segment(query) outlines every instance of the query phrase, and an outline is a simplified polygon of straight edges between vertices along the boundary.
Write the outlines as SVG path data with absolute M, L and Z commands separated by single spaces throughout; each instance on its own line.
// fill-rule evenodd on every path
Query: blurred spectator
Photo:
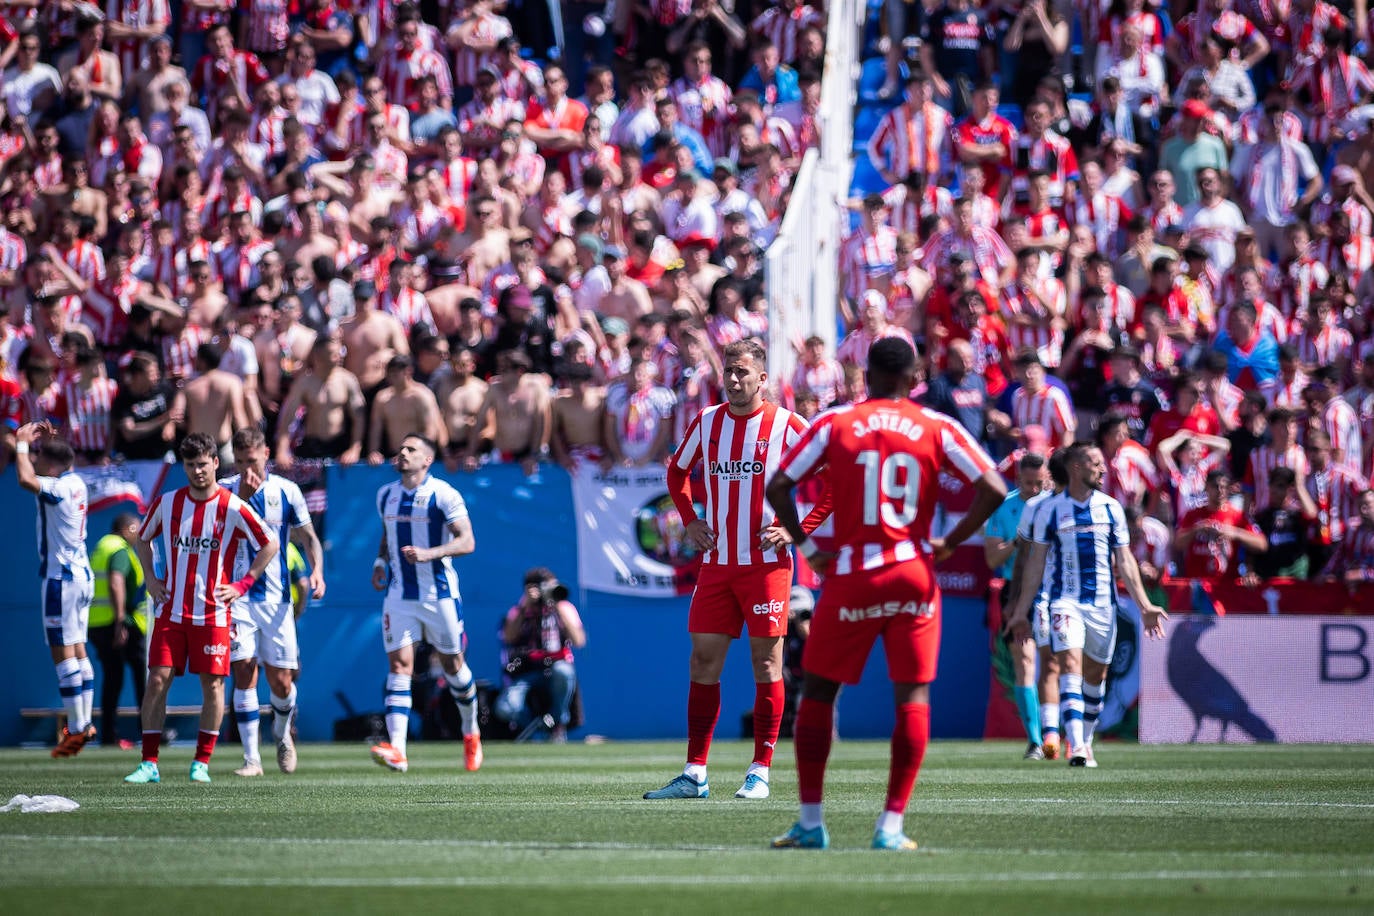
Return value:
M 539 706 L 551 720 L 550 740 L 559 743 L 566 741 L 572 700 L 577 683 L 572 650 L 586 645 L 585 629 L 575 606 L 567 600 L 568 591 L 546 567 L 535 567 L 525 574 L 524 589 L 519 602 L 506 613 L 501 636 L 506 650 L 506 684 L 494 706 L 494 714 L 522 730 L 534 717 L 530 692 L 535 689 L 545 694 Z
M 394 456 L 405 436 L 418 433 L 436 444 L 442 454 L 447 445 L 447 426 L 443 421 L 435 395 L 425 386 L 414 379 L 412 359 L 408 356 L 396 355 L 389 360 L 386 367 L 386 384 L 370 403 L 367 443 L 367 462 L 375 466 Z
M 1338 581 L 1353 586 L 1374 580 L 1374 490 L 1365 490 L 1360 494 L 1358 524 L 1350 526 L 1344 538 L 1334 552 L 1330 560 L 1322 570 L 1321 577 L 1324 581 Z
M 1182 570 L 1183 577 L 1211 581 L 1234 578 L 1238 575 L 1238 547 L 1243 547 L 1252 554 L 1266 551 L 1267 542 L 1241 510 L 1226 500 L 1230 479 L 1224 470 L 1213 470 L 1207 475 L 1204 505 L 1187 513 L 1179 520 L 1175 540 L 1175 547 L 1183 557 Z M 1266 501 L 1268 496 L 1266 479 Z
M 527 475 L 533 474 L 539 461 L 548 456 L 550 394 L 547 376 L 533 374 L 530 358 L 522 350 L 506 350 L 497 355 L 498 375 L 491 380 L 475 425 L 477 436 L 468 436 L 468 450 L 464 457 L 464 468 L 475 469 L 484 455 L 497 462 L 519 462 Z
M 1268 483 L 1269 503 L 1255 513 L 1255 524 L 1267 543 L 1266 550 L 1253 554 L 1250 566 L 1250 575 L 1254 581 L 1266 581 L 1273 578 L 1307 579 L 1309 570 L 1307 535 L 1308 523 L 1316 517 L 1317 511 L 1305 488 L 1298 485 L 1293 469 L 1275 466 L 1270 472 Z M 1294 508 L 1294 495 L 1300 509 Z
M 631 366 L 626 378 L 614 383 L 608 388 L 605 401 L 605 444 L 613 462 L 626 467 L 640 466 L 665 459 L 672 442 L 673 425 L 671 421 L 676 401 L 672 391 L 657 384 L 657 371 L 652 362 L 640 359 Z

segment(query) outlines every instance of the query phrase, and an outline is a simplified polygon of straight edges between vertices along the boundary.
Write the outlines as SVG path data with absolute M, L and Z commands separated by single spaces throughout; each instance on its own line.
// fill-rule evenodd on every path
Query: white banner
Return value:
M 98 511 L 124 501 L 134 502 L 140 513 L 146 512 L 149 502 L 159 491 L 170 467 L 172 457 L 170 452 L 166 461 L 139 460 L 103 466 L 77 467 L 77 472 L 85 482 L 88 490 L 88 506 L 91 511 Z
M 1348 617 L 1228 615 L 1224 617 L 1190 615 L 1172 617 L 1166 624 L 1166 640 L 1145 640 L 1141 648 L 1140 742 L 1145 743 L 1248 743 L 1260 741 L 1362 743 L 1374 742 L 1374 719 L 1369 712 L 1374 695 L 1371 663 L 1374 658 L 1374 618 Z
M 646 597 L 670 597 L 691 591 L 700 557 L 683 542 L 683 523 L 667 492 L 666 470 L 662 465 L 602 472 L 597 466 L 583 462 L 572 476 L 574 510 L 577 518 L 579 583 L 583 589 Z

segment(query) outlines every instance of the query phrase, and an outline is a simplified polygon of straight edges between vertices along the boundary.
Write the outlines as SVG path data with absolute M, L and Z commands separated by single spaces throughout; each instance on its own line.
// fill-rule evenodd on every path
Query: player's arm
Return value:
M 586 636 L 584 627 L 576 607 L 570 602 L 565 600 L 557 603 L 556 608 L 564 638 L 572 648 L 582 648 L 586 643 Z
M 1237 526 L 1223 526 L 1222 533 L 1229 537 L 1248 550 L 1261 553 L 1268 550 L 1268 540 L 1262 533 L 1248 528 Z
M 777 524 L 785 529 L 795 544 L 801 545 L 802 552 L 809 560 L 817 552 L 814 544 L 807 536 L 803 528 L 793 496 L 793 491 L 797 484 L 785 471 L 778 471 L 766 486 L 765 495 L 775 514 Z
M 997 570 L 1010 558 L 1017 545 L 1014 536 L 1010 538 L 1005 538 L 993 533 L 990 525 L 984 528 L 984 537 L 983 541 L 985 562 L 991 570 Z
M 30 423 L 22 426 L 16 431 L 16 455 L 15 460 L 18 483 L 24 489 L 36 495 L 42 492 L 42 484 L 34 467 L 29 453 L 31 445 L 36 442 L 44 430 L 45 424 Z
M 302 386 L 306 383 L 306 376 L 302 376 L 294 381 L 279 412 L 279 417 L 288 418 L 287 422 L 280 423 L 276 443 L 274 459 L 279 468 L 283 470 L 291 468 L 293 461 L 290 443 L 292 424 L 289 419 L 295 417 L 303 402 Z
M 325 584 L 323 576 L 323 562 L 322 545 L 311 523 L 308 521 L 290 530 L 290 540 L 300 548 L 306 559 L 309 566 L 309 574 L 306 578 L 311 596 L 317 600 L 323 598 L 325 591 Z
M 716 534 L 707 521 L 697 515 L 691 492 L 690 474 L 702 456 L 700 415 L 694 418 L 676 452 L 668 462 L 666 473 L 666 486 L 675 508 L 684 525 L 684 537 L 694 548 L 704 551 L 715 548 Z M 613 421 L 610 411 L 606 411 L 610 432 L 606 438 L 608 447 L 615 437 Z
M 1164 634 L 1163 621 L 1168 618 L 1167 612 L 1152 603 L 1145 589 L 1136 560 L 1130 549 L 1129 544 L 1123 544 L 1114 548 L 1114 554 L 1121 577 L 1125 583 L 1128 593 L 1140 608 L 1143 629 L 1146 635 L 1155 638 L 1162 638 Z
M 1018 580 L 1020 585 L 1004 624 L 1003 633 L 1013 634 L 1019 638 L 1024 638 L 1029 619 L 1029 614 L 1032 602 L 1039 589 L 1035 586 L 1043 580 L 1049 546 L 1048 543 L 1032 542 L 1018 555 L 1018 562 L 1024 556 L 1024 566 Z
M 385 526 L 379 543 L 378 554 L 373 566 L 372 583 L 374 590 L 381 591 L 386 588 L 389 580 L 388 570 L 389 552 Z
M 150 542 L 144 539 L 140 531 L 140 536 L 135 539 L 132 546 L 146 575 L 145 584 L 150 599 L 154 607 L 160 607 L 166 599 L 167 591 L 165 578 L 161 578 L 156 575 L 152 548 Z
M 475 537 L 472 529 L 466 519 L 450 521 L 448 529 L 453 538 L 439 547 L 421 548 L 410 546 L 402 548 L 402 557 L 413 563 L 428 562 L 437 559 L 467 555 L 475 550 Z
M 1005 500 L 1007 495 L 1006 484 L 995 467 L 990 467 L 974 482 L 975 494 L 971 507 L 955 526 L 941 539 L 931 541 L 937 561 L 947 558 L 953 550 L 982 528 L 988 519 Z

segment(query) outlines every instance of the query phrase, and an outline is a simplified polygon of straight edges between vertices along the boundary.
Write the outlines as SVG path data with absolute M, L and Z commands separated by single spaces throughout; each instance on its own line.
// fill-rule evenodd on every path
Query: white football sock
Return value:
M 410 712 L 412 707 L 411 685 L 412 679 L 410 675 L 389 674 L 387 678 L 385 700 L 385 718 L 390 744 L 405 756 Z
M 884 810 L 880 815 L 877 821 L 875 831 L 891 834 L 896 833 L 901 833 L 903 826 L 904 815 L 901 813 Z
M 295 683 L 293 682 L 288 693 L 284 698 L 271 694 L 271 703 L 274 715 L 274 736 L 278 742 L 290 741 L 290 726 L 297 702 L 297 689 Z
M 95 679 L 93 667 L 89 657 L 79 659 L 82 680 L 81 703 L 81 716 L 83 729 L 90 726 L 93 721 L 93 706 Z
M 86 723 L 82 721 L 82 711 L 83 705 L 81 697 L 83 682 L 79 659 L 69 658 L 56 663 L 55 668 L 63 705 L 68 721 L 67 728 L 69 733 L 76 734 L 84 729 Z
M 260 717 L 257 693 L 255 688 L 241 690 L 234 688 L 232 701 L 235 718 L 243 747 L 245 764 L 260 764 Z
M 822 826 L 823 822 L 823 803 L 801 803 L 799 822 L 803 829 L 810 830 Z
M 465 736 L 477 733 L 478 729 L 477 720 L 478 707 L 475 680 L 469 667 L 465 661 L 458 672 L 447 677 L 448 689 L 458 708 L 461 719 L 461 729 Z

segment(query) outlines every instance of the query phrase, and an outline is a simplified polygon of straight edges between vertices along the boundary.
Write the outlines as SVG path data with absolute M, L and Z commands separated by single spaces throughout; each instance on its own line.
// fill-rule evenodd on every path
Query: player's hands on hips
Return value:
M 408 562 L 415 564 L 426 562 L 434 558 L 434 550 L 427 548 L 420 548 L 413 546 L 406 546 L 401 548 L 400 553 L 402 558 Z
M 816 550 L 806 560 L 811 569 L 817 574 L 822 576 L 827 575 L 832 571 L 836 555 L 834 552 Z
M 793 543 L 791 536 L 784 527 L 776 524 L 762 530 L 759 534 L 760 549 L 766 550 L 771 549 L 780 549 Z
M 716 542 L 716 534 L 703 519 L 696 519 L 685 526 L 685 540 L 696 549 L 704 551 L 714 549 Z
M 214 592 L 214 597 L 216 601 L 227 606 L 240 599 L 242 595 L 238 589 L 232 585 L 228 584 L 222 584 L 217 586 Z
M 942 538 L 932 538 L 927 541 L 931 549 L 932 555 L 935 562 L 939 563 L 949 558 L 953 553 L 953 548 L 949 547 Z
M 1141 607 L 1141 615 L 1143 631 L 1148 637 L 1158 639 L 1163 637 L 1165 633 L 1163 621 L 1168 619 L 1168 613 L 1156 605 L 1150 604 Z

